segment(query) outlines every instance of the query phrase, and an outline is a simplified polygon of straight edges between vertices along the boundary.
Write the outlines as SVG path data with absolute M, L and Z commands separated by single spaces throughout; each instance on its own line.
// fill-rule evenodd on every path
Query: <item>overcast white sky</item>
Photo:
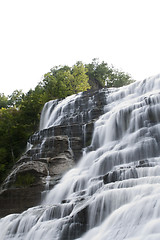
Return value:
M 53 66 L 66 64 L 71 66 L 78 61 L 82 61 L 87 64 L 94 58 L 99 58 L 99 60 L 112 64 L 117 68 L 131 74 L 134 79 L 140 80 L 156 74 L 160 72 L 160 0 L 0 0 L 0 93 L 10 94 L 17 89 L 26 92 L 31 88 L 33 89 L 42 78 L 43 74 L 49 71 Z

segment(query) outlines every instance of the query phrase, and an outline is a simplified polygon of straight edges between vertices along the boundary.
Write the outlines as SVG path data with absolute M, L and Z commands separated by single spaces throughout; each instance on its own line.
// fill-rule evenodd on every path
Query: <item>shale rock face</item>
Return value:
M 58 183 L 64 173 L 68 170 L 72 168 L 82 155 L 83 149 L 90 145 L 94 124 L 95 120 L 103 113 L 103 108 L 106 103 L 106 92 L 102 90 L 97 91 L 90 91 L 79 94 L 73 97 L 71 96 L 69 100 L 58 100 L 47 103 L 43 111 L 40 126 L 41 124 L 40 130 L 30 137 L 27 151 L 24 154 L 15 165 L 8 177 L 5 180 L 1 187 L 0 198 L 0 218 L 11 213 L 19 213 L 40 203 L 46 192 Z M 45 109 L 46 106 L 51 109 Z
M 45 146 L 45 149 L 43 149 L 42 156 L 37 155 L 37 159 L 35 156 L 36 152 L 42 151 L 36 147 L 36 145 L 31 148 L 17 163 L 10 174 L 3 183 L 1 192 L 0 197 L 0 206 L 1 204 L 0 215 L 1 217 L 6 215 L 10 213 L 18 213 L 27 209 L 40 203 L 45 194 L 53 185 L 57 184 L 64 173 L 74 165 L 74 161 L 73 157 L 72 150 L 68 148 L 67 136 L 59 136 L 55 137 L 46 139 L 47 144 L 51 144 L 54 138 L 54 142 L 53 146 L 51 147 Z M 52 148 L 53 147 L 56 149 L 53 153 Z

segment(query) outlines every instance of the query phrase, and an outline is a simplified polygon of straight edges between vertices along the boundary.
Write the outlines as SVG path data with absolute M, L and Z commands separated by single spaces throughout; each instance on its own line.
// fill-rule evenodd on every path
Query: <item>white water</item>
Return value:
M 48 128 L 48 127 L 60 125 L 66 111 L 67 108 L 68 110 L 68 114 L 72 114 L 73 113 L 72 108 L 74 111 L 74 105 L 76 98 L 80 97 L 81 95 L 81 93 L 80 93 L 76 95 L 75 94 L 67 97 L 63 100 L 60 101 L 56 100 L 50 101 L 46 103 L 42 111 L 40 123 L 40 130 L 45 129 L 43 128 Z
M 10 215 L 0 220 L 0 240 L 55 240 L 70 239 L 89 240 L 160 240 L 160 129 L 160 75 L 141 82 L 137 82 L 126 87 L 110 90 L 110 94 L 106 93 L 107 103 L 105 107 L 105 114 L 96 122 L 92 141 L 90 148 L 93 150 L 83 156 L 77 167 L 69 171 L 63 178 L 60 183 L 50 191 L 41 206 L 29 209 L 23 213 Z M 61 106 L 56 106 L 54 111 L 49 113 L 55 121 L 47 118 L 43 124 L 44 127 L 51 125 L 48 123 L 56 124 L 60 124 L 61 115 L 57 115 L 57 109 L 67 105 L 71 100 L 73 104 L 75 97 L 71 97 L 60 102 Z M 87 233 L 81 234 L 76 234 L 85 223 L 87 218 L 87 229 L 80 230 Z M 85 212 L 81 219 L 79 214 Z

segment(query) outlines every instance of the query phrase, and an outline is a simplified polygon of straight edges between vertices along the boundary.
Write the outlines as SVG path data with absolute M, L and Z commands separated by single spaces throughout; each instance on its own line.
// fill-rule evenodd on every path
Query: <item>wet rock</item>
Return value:
M 0 207 L 1 205 L 0 212 L 0 217 L 3 217 L 9 214 L 16 213 L 20 213 L 27 209 L 36 205 L 40 204 L 41 198 L 41 193 L 43 190 L 43 186 L 41 185 L 34 185 L 34 186 L 23 188 L 9 188 L 2 191 L 1 190 L 0 197 Z
M 75 239 L 79 237 L 84 233 L 86 232 L 89 227 L 88 224 L 88 206 L 85 206 L 75 213 L 74 214 L 69 220 L 64 223 L 61 233 L 60 238 L 60 240 L 68 240 Z

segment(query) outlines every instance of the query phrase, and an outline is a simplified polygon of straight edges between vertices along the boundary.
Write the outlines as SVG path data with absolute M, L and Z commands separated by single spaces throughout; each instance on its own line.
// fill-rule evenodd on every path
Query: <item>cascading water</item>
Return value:
M 42 111 L 40 125 L 40 130 L 47 128 L 51 126 L 55 126 L 60 124 L 61 122 L 62 116 L 63 118 L 63 113 L 68 103 L 72 104 L 72 98 L 74 101 L 75 95 L 70 95 L 72 96 L 67 97 L 64 102 L 63 100 L 59 101 L 59 104 L 57 104 L 58 102 L 58 100 L 54 100 L 46 103 L 45 106 Z
M 12 214 L 0 220 L 0 239 L 3 240 L 66 240 L 76 239 L 83 240 L 148 240 L 160 240 L 160 128 L 160 74 L 158 76 L 117 89 L 112 89 L 106 93 L 106 99 L 107 103 L 104 110 L 106 112 L 96 121 L 92 141 L 88 153 L 83 156 L 76 167 L 65 174 L 60 183 L 51 190 L 41 205 L 27 210 L 21 214 Z M 58 105 L 50 114 L 53 118 L 52 124 L 55 124 Z M 70 97 L 67 101 L 69 102 L 74 98 Z

